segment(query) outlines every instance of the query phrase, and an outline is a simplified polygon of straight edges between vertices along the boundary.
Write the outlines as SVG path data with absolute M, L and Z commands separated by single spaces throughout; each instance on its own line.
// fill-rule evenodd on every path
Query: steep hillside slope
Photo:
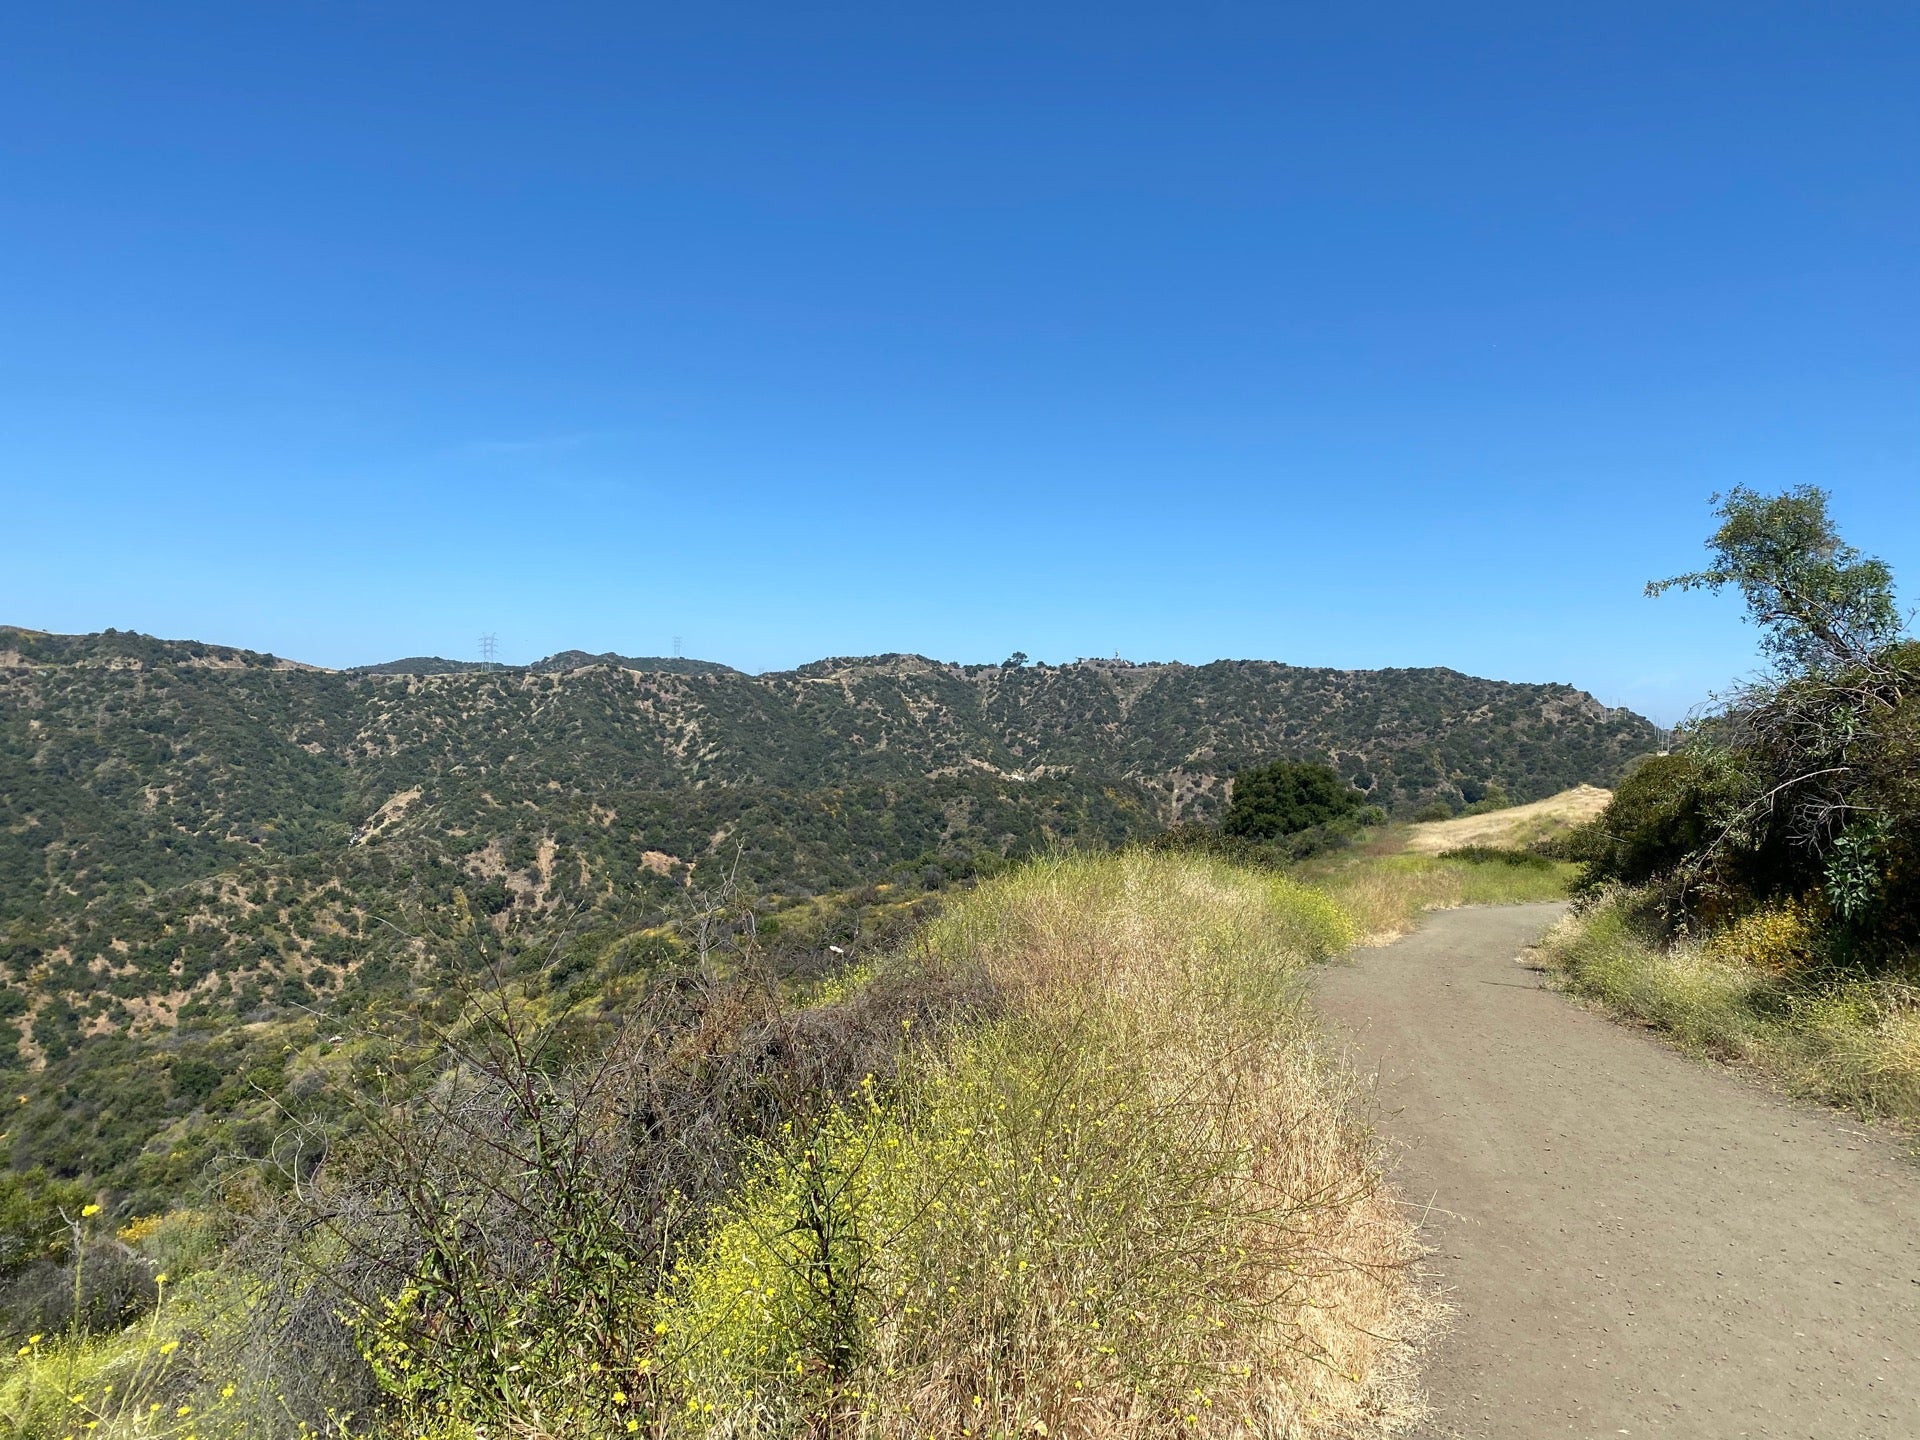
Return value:
M 688 886 L 733 868 L 750 888 L 791 897 L 890 879 L 928 888 L 1058 842 L 1110 844 L 1219 811 L 1235 770 L 1276 756 L 1326 757 L 1390 811 L 1439 793 L 1471 800 L 1493 784 L 1522 801 L 1613 775 L 1658 740 L 1649 723 L 1565 686 L 1505 685 L 1444 670 L 1330 671 L 1253 661 L 1187 665 L 957 666 L 904 655 L 826 661 L 759 677 L 717 666 L 568 653 L 537 666 L 426 673 L 331 672 L 237 649 L 118 633 L 73 638 L 0 628 L 0 1025 L 0 1069 L 28 1076 L 107 1042 L 235 1016 L 260 1024 L 310 1005 L 357 1007 L 429 983 L 400 932 L 468 912 L 503 929 L 566 914 L 605 953 L 684 906 Z

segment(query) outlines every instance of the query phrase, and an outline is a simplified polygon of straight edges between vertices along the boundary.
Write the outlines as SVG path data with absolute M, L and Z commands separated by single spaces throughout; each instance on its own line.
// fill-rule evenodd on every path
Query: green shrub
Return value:
M 1280 761 L 1240 773 L 1234 778 L 1231 801 L 1221 827 L 1227 835 L 1254 840 L 1271 840 L 1335 822 L 1354 815 L 1365 803 L 1365 796 L 1328 765 L 1308 762 Z
M 1439 851 L 1439 858 L 1481 864 L 1496 864 L 1549 871 L 1555 869 L 1555 861 L 1550 857 L 1532 851 L 1482 845 L 1468 845 Z
M 76 1182 L 50 1177 L 44 1169 L 35 1168 L 26 1170 L 0 1170 L 0 1286 L 35 1262 L 50 1261 L 64 1262 L 70 1255 L 72 1231 L 71 1222 L 91 1200 L 86 1188 Z
M 1514 803 L 1497 782 L 1485 788 L 1476 798 L 1470 798 L 1469 802 L 1459 813 L 1463 816 L 1476 816 L 1491 813 L 1510 808 Z M 1473 790 L 1467 790 L 1469 797 L 1473 797 Z
M 1700 850 L 1714 833 L 1713 815 L 1730 793 L 1730 778 L 1721 767 L 1694 753 L 1684 751 L 1647 758 L 1619 782 L 1604 812 L 1567 841 L 1574 858 L 1586 861 L 1589 885 L 1608 881 L 1638 885 L 1667 874 Z

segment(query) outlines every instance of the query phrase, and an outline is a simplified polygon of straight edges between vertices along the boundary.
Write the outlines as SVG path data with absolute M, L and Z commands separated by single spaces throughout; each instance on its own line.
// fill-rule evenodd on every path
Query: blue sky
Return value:
M 1255 656 L 1345 666 L 1444 664 L 1502 678 L 1569 681 L 1668 721 L 1754 663 L 1733 599 L 1639 596 L 1644 580 L 1697 565 L 1714 489 L 1827 485 L 1848 536 L 1913 577 L 1920 551 L 1920 7 L 1887 5 L 379 5 L 11 6 L 0 41 L 0 620 L 69 632 L 112 626 L 235 643 L 340 666 L 423 652 L 470 657 L 483 630 L 516 662 L 566 647 L 700 654 L 752 669 L 893 649 L 964 660 Z

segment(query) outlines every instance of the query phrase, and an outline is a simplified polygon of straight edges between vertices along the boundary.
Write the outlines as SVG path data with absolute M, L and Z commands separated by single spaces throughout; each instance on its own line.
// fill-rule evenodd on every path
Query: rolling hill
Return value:
M 80 1096 L 79 1070 L 183 1046 L 221 1026 L 367 1008 L 421 987 L 420 952 L 397 939 L 458 910 L 513 931 L 565 914 L 602 960 L 684 908 L 687 891 L 728 870 L 775 908 L 818 892 L 894 882 L 919 892 L 1054 844 L 1111 844 L 1219 813 L 1234 771 L 1276 757 L 1326 758 L 1392 813 L 1437 796 L 1472 802 L 1493 786 L 1524 802 L 1585 782 L 1605 784 L 1661 738 L 1651 723 L 1564 685 L 1515 685 L 1437 669 L 1342 671 L 1263 662 L 961 666 L 907 654 L 827 660 L 756 676 L 707 662 L 564 653 L 531 667 L 473 667 L 426 659 L 339 673 L 235 648 L 114 632 L 68 637 L 0 627 L 0 1019 L 18 1031 L 0 1063 L 24 1089 Z M 16 1152 L 71 1171 L 105 1163 L 66 1102 L 16 1126 Z M 158 1086 L 154 1125 L 194 1100 Z M 143 1145 L 152 1126 L 132 1125 L 123 1143 Z

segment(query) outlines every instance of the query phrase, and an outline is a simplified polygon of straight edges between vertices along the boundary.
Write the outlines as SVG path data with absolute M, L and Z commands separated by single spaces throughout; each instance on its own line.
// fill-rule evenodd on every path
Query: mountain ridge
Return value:
M 10 1128 L 13 1163 L 131 1178 L 160 1195 L 189 1156 L 256 1150 L 238 1088 L 211 1113 L 169 1068 L 182 1055 L 274 1091 L 284 1029 L 434 1006 L 464 983 L 451 958 L 474 932 L 526 950 L 524 983 L 600 987 L 656 962 L 674 920 L 724 880 L 774 917 L 821 893 L 916 896 L 1051 847 L 1110 847 L 1220 814 L 1234 772 L 1276 758 L 1326 759 L 1387 810 L 1404 815 L 1424 800 L 1476 801 L 1497 788 L 1519 801 L 1614 777 L 1663 738 L 1652 724 L 1571 687 L 1488 681 L 1443 668 L 1348 672 L 1254 660 L 1188 664 L 954 665 L 911 654 L 828 658 L 781 673 L 623 668 L 618 659 L 563 651 L 552 666 L 404 673 L 319 670 L 247 650 L 110 632 L 87 638 L 0 629 L 0 1080 L 28 1097 Z M 833 943 L 861 944 L 858 907 Z
M 1605 783 L 1662 739 L 1650 722 L 1568 686 L 1489 681 L 1448 669 L 1339 670 L 1262 661 L 958 665 L 909 654 L 830 658 L 759 676 L 701 662 L 689 670 L 623 668 L 618 658 L 563 651 L 553 666 L 417 673 L 318 670 L 246 650 L 112 632 L 82 638 L 0 629 L 0 948 L 83 949 L 96 930 L 176 933 L 162 912 L 190 908 L 188 891 L 229 873 L 303 874 L 391 909 L 393 880 L 362 873 L 371 853 L 393 856 L 413 907 L 446 904 L 461 886 L 539 911 L 568 889 L 529 857 L 552 845 L 571 853 L 592 907 L 637 916 L 668 901 L 658 883 L 724 857 L 754 884 L 818 890 L 856 886 L 903 865 L 963 868 L 976 855 L 1008 857 L 1063 843 L 1115 844 L 1219 813 L 1234 772 L 1277 757 L 1325 760 L 1392 814 L 1436 798 L 1468 804 L 1496 790 L 1524 802 L 1582 783 Z M 315 948 L 308 936 L 287 943 L 300 956 Z

